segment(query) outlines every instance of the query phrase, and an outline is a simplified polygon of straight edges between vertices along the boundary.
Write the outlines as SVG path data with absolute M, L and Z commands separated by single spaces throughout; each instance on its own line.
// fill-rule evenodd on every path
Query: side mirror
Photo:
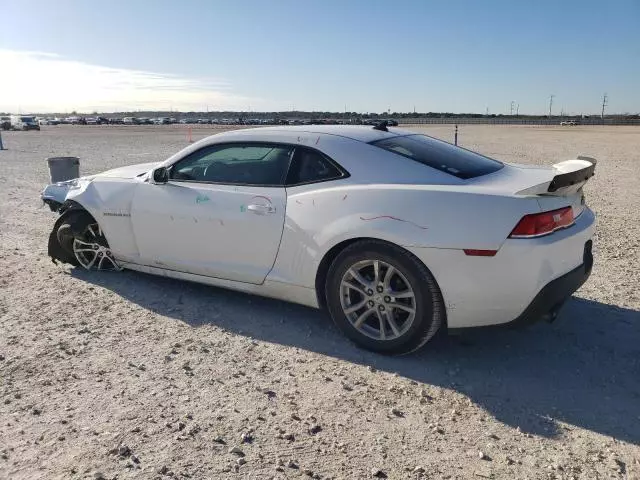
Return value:
M 165 167 L 159 167 L 153 171 L 153 182 L 156 184 L 164 184 L 168 182 L 169 178 L 169 173 L 167 168 Z

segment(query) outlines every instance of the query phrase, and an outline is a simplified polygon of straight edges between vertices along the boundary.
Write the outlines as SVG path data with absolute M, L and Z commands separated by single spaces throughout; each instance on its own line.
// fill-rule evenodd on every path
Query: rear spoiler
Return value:
M 547 192 L 556 192 L 557 190 L 579 184 L 583 184 L 595 174 L 595 169 L 597 161 L 593 158 L 584 156 L 579 156 L 574 160 L 569 160 L 553 165 L 553 168 L 561 172 L 553 178 L 548 187 Z

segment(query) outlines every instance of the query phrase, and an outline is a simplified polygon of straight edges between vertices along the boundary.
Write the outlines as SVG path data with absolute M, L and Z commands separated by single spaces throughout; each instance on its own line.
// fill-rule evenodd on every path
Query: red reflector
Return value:
M 557 230 L 571 226 L 574 222 L 573 211 L 571 207 L 566 207 L 561 209 L 535 214 L 525 215 L 518 223 L 511 233 L 509 238 L 529 238 L 547 235 Z
M 491 257 L 496 255 L 497 251 L 495 250 L 490 250 L 468 249 L 464 249 L 464 253 L 469 256 L 482 256 Z

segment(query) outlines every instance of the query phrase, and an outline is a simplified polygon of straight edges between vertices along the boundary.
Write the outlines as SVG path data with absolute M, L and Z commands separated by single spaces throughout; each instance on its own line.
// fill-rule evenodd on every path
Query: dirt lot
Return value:
M 587 187 L 587 201 L 599 216 L 594 273 L 553 325 L 541 324 L 524 331 L 482 332 L 437 340 L 416 355 L 389 359 L 362 351 L 347 343 L 323 314 L 302 307 L 213 288 L 134 273 L 94 274 L 50 263 L 45 246 L 55 215 L 39 204 L 39 193 L 48 180 L 45 157 L 64 155 L 80 156 L 83 175 L 118 166 L 160 160 L 187 144 L 183 127 L 59 127 L 35 132 L 2 133 L 7 151 L 0 151 L 0 478 L 18 479 L 135 478 L 309 478 L 440 478 L 569 479 L 640 478 L 640 128 L 461 126 L 460 144 L 509 162 L 552 163 L 583 153 L 599 158 L 597 173 Z M 453 127 L 432 126 L 424 130 L 451 141 Z M 211 127 L 194 130 L 194 139 L 213 132 Z

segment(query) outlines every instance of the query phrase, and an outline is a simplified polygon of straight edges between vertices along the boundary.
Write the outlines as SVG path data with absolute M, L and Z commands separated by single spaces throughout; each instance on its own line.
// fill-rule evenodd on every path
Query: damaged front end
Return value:
M 47 185 L 41 194 L 42 201 L 54 212 L 60 212 L 60 211 L 67 200 L 67 196 L 70 191 L 80 189 L 82 180 L 78 178 L 70 180 Z
M 45 187 L 41 194 L 41 199 L 52 211 L 60 214 L 50 233 L 48 243 L 48 253 L 54 264 L 58 261 L 78 266 L 78 262 L 73 251 L 73 242 L 76 237 L 82 235 L 81 231 L 73 231 L 74 226 L 82 224 L 77 221 L 79 217 L 91 216 L 80 204 L 72 200 L 68 199 L 71 193 L 76 193 L 86 187 L 90 180 L 86 177 L 51 184 Z
M 66 201 L 55 207 L 49 204 L 52 211 L 56 211 L 61 214 L 54 224 L 49 236 L 48 245 L 48 254 L 55 265 L 59 261 L 77 266 L 78 262 L 73 251 L 73 243 L 74 239 L 81 236 L 83 232 L 78 228 L 81 223 L 77 222 L 78 217 L 83 216 L 91 216 L 80 205 L 72 201 Z

